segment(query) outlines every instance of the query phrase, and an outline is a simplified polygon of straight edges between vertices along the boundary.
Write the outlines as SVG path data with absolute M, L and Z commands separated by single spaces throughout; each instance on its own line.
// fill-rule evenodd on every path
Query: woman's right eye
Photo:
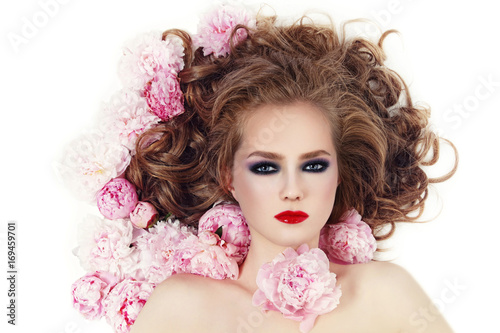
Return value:
M 250 167 L 250 171 L 256 174 L 261 175 L 267 175 L 275 173 L 279 171 L 279 167 L 276 164 L 268 162 L 260 162 L 255 164 Z

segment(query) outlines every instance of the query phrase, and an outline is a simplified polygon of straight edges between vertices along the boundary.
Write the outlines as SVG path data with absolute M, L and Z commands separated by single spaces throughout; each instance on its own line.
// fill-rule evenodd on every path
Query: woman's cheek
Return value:
M 330 193 L 335 192 L 338 185 L 338 178 L 335 172 L 328 172 L 323 175 L 323 177 L 309 177 L 306 181 L 309 186 L 310 190 L 317 192 L 326 193 Z
M 255 201 L 259 196 L 263 196 L 265 192 L 266 184 L 262 180 L 262 176 L 258 176 L 248 170 L 244 173 L 240 174 L 236 181 L 233 184 L 233 188 L 232 193 L 234 198 L 241 204 L 241 202 L 251 203 Z

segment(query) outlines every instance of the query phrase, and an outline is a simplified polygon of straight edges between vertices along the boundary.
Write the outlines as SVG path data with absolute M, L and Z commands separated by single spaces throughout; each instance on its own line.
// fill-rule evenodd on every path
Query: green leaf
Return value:
M 221 238 L 222 238 L 223 230 L 221 225 L 216 231 L 215 234 L 216 234 Z

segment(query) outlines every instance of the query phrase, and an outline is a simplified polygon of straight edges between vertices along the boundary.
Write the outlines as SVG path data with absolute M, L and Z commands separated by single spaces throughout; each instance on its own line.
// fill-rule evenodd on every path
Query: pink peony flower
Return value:
M 99 210 L 103 216 L 109 219 L 118 219 L 127 218 L 134 209 L 138 202 L 138 198 L 135 186 L 127 180 L 123 178 L 114 178 L 105 185 L 97 194 L 97 205 Z
M 172 258 L 172 262 L 174 266 L 174 271 L 178 273 L 188 273 L 195 274 L 220 280 L 225 278 L 236 279 L 239 273 L 239 269 L 237 261 L 231 255 L 235 250 L 235 248 L 225 246 L 225 242 L 220 239 L 215 233 L 208 231 L 200 231 L 198 236 L 192 235 L 182 240 L 174 252 Z
M 161 72 L 159 72 L 150 83 L 146 85 L 144 94 L 145 94 L 148 104 L 154 114 L 163 120 L 166 121 L 184 112 L 184 96 L 181 90 L 178 78 L 176 74 Z
M 198 236 L 199 242 L 195 246 L 198 250 L 189 261 L 189 265 L 187 271 L 190 273 L 212 278 L 220 280 L 228 278 L 236 280 L 239 274 L 239 269 L 237 261 L 226 253 L 225 249 L 221 245 L 221 241 L 218 235 L 209 231 L 201 231 Z
M 173 270 L 177 273 L 189 273 L 191 270 L 191 259 L 198 253 L 202 250 L 199 239 L 196 235 L 192 234 L 181 241 L 176 248 L 172 255 L 172 260 Z
M 142 281 L 138 281 L 128 278 L 120 282 L 114 287 L 103 301 L 106 320 L 115 330 L 115 332 L 129 332 L 131 325 L 133 325 L 139 313 L 150 296 L 154 289 L 155 285 Z
M 317 316 L 331 311 L 338 305 L 341 294 L 340 286 L 336 286 L 336 274 L 329 272 L 329 260 L 324 252 L 316 248 L 309 250 L 307 244 L 303 244 L 296 251 L 288 247 L 284 252 L 278 255 L 272 262 L 264 264 L 260 269 L 257 276 L 257 284 L 259 288 L 254 294 L 252 302 L 254 306 L 262 306 L 263 311 L 272 310 L 282 312 L 285 318 L 301 321 L 300 332 L 307 332 L 312 329 Z
M 247 254 L 251 239 L 249 229 L 245 219 L 239 206 L 232 204 L 226 204 L 224 205 L 218 205 L 206 212 L 200 219 L 198 228 L 200 231 L 207 230 L 212 232 L 216 232 L 222 226 L 222 232 L 221 239 L 230 244 L 236 247 L 236 251 L 232 256 L 236 258 L 239 264 L 243 261 Z
M 127 43 L 123 51 L 123 56 L 119 64 L 119 75 L 125 87 L 142 91 L 148 82 L 152 80 L 158 73 L 163 72 L 176 74 L 183 69 L 184 65 L 183 57 L 184 55 L 184 48 L 180 39 L 174 36 L 167 38 L 164 42 L 162 39 L 162 32 L 151 32 L 139 36 L 133 40 Z
M 103 271 L 108 272 L 120 278 L 122 278 L 132 270 L 136 264 L 137 260 L 133 255 L 134 248 L 130 246 L 133 242 L 133 227 L 129 220 L 112 220 L 104 219 L 94 216 L 88 216 L 81 225 L 79 232 L 78 246 L 74 252 L 78 257 L 83 268 L 88 271 Z
M 119 280 L 111 274 L 104 272 L 95 272 L 93 273 L 88 273 L 73 283 L 72 287 L 73 305 L 86 319 L 100 319 L 104 313 L 102 302 L 109 291 Z
M 151 225 L 155 223 L 158 217 L 158 212 L 152 204 L 148 202 L 139 201 L 136 206 L 134 210 L 130 213 L 130 219 L 133 225 L 138 228 L 147 228 L 151 226 Z
M 132 90 L 122 90 L 115 94 L 105 106 L 102 118 L 100 120 L 100 128 L 106 135 L 106 140 L 111 142 L 115 141 L 126 147 L 131 151 L 132 155 L 135 154 L 135 147 L 137 140 L 140 135 L 160 122 L 162 120 L 150 111 L 147 100 L 137 92 Z
M 89 201 L 95 200 L 97 192 L 109 181 L 125 171 L 130 162 L 131 157 L 128 149 L 120 144 L 106 141 L 103 132 L 92 132 L 72 142 L 67 148 L 64 157 L 61 162 L 55 165 L 58 174 L 69 188 L 81 199 Z
M 245 8 L 228 5 L 220 5 L 201 19 L 198 28 L 198 34 L 193 39 L 194 44 L 202 48 L 205 56 L 213 53 L 215 57 L 225 56 L 229 54 L 230 50 L 230 39 L 233 29 L 239 24 L 247 26 L 249 28 L 255 28 L 256 21 Z M 234 36 L 233 44 L 236 44 L 248 38 L 246 29 L 238 29 Z
M 204 244 L 211 246 L 219 244 L 221 240 L 219 236 L 218 235 L 214 233 L 209 231 L 203 230 L 204 231 L 199 231 L 198 238 L 201 243 Z
M 372 260 L 377 247 L 376 241 L 368 224 L 362 221 L 361 217 L 355 209 L 351 209 L 342 216 L 339 223 L 326 225 L 321 231 L 319 247 L 325 251 L 329 259 L 333 262 L 348 264 L 366 263 Z
M 182 265 L 178 264 L 174 255 L 178 250 L 181 244 L 186 238 L 191 237 L 197 239 L 192 230 L 185 226 L 181 226 L 179 221 L 171 222 L 160 221 L 156 225 L 149 229 L 137 238 L 135 244 L 139 253 L 139 268 L 142 270 L 144 278 L 151 283 L 158 283 L 175 273 L 186 271 L 179 269 Z

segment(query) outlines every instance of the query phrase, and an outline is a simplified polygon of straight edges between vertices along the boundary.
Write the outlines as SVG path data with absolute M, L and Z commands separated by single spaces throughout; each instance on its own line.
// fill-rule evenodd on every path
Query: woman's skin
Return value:
M 329 123 L 320 110 L 306 103 L 296 103 L 285 106 L 267 105 L 254 110 L 245 123 L 242 142 L 235 155 L 231 178 L 230 191 L 238 202 L 248 223 L 252 240 L 246 260 L 240 267 L 240 274 L 238 280 L 216 280 L 188 274 L 177 274 L 158 285 L 138 317 L 132 329 L 132 333 L 139 332 L 299 332 L 299 322 L 284 318 L 281 313 L 273 311 L 264 313 L 252 305 L 252 295 L 257 290 L 256 279 L 258 269 L 288 247 L 296 248 L 306 242 L 310 248 L 318 247 L 319 235 L 332 210 L 337 186 L 341 181 L 338 174 L 336 154 Z M 420 287 L 405 270 L 391 263 L 373 262 L 367 264 L 349 265 L 330 264 L 330 270 L 337 275 L 337 283 L 341 285 L 342 295 L 339 306 L 330 313 L 318 317 L 311 333 L 320 332 L 451 332 L 450 328 Z M 296 224 L 286 224 L 276 219 L 275 215 L 286 210 L 306 212 L 309 216 L 304 222 Z M 288 123 L 276 127 L 276 117 L 284 112 Z

